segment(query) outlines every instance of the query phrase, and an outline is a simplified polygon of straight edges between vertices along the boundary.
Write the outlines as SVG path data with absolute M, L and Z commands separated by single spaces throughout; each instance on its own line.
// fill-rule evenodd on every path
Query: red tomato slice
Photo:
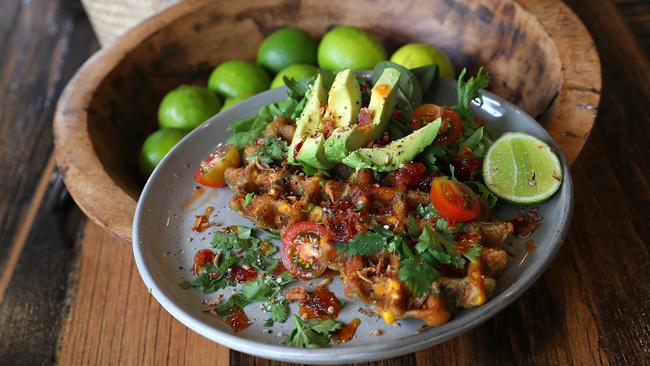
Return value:
M 443 107 L 433 104 L 424 104 L 415 109 L 412 119 L 412 126 L 415 131 L 438 118 L 442 118 L 441 126 L 437 136 L 434 142 L 437 145 L 450 145 L 456 142 L 462 133 L 462 123 L 459 115 L 452 109 L 447 107 Z
M 303 280 L 310 280 L 319 276 L 325 271 L 327 266 L 324 260 L 325 252 L 323 245 L 327 243 L 331 240 L 331 235 L 327 229 L 323 226 L 313 222 L 305 221 L 294 224 L 288 228 L 283 236 L 282 247 L 282 262 L 284 266 L 291 275 Z
M 224 175 L 226 168 L 233 167 L 238 167 L 240 164 L 240 157 L 239 150 L 233 145 L 227 144 L 219 147 L 204 160 L 200 164 L 195 173 L 195 180 L 201 184 L 210 187 L 222 187 L 226 185 Z
M 462 183 L 445 178 L 437 177 L 432 181 L 430 195 L 431 201 L 436 210 L 440 213 L 441 216 L 451 222 L 465 222 L 473 220 L 477 218 L 481 211 L 481 198 L 474 193 L 469 187 Z

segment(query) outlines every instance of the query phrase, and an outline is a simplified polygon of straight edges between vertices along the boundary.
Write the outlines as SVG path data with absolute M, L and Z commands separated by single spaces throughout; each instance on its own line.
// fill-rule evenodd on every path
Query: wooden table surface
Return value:
M 78 365 L 101 364 L 137 365 L 156 364 L 276 365 L 281 364 L 232 351 L 211 342 L 184 327 L 161 308 L 148 293 L 135 268 L 130 247 L 116 240 L 84 218 L 67 194 L 53 164 L 51 122 L 55 103 L 68 78 L 98 47 L 91 28 L 77 0 L 1 0 L 0 5 L 0 231 L 0 365 L 35 365 L 55 363 Z M 568 0 L 568 4 L 586 24 L 596 42 L 603 68 L 603 90 L 596 125 L 585 148 L 572 168 L 576 194 L 575 211 L 571 228 L 562 250 L 546 273 L 524 296 L 494 318 L 461 337 L 421 352 L 372 364 L 392 365 L 535 364 L 581 364 L 650 365 L 650 142 L 650 2 L 646 0 Z

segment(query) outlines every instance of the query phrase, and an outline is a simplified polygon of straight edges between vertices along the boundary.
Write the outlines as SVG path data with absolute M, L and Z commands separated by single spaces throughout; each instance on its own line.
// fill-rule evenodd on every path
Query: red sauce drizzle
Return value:
M 223 320 L 236 332 L 245 329 L 251 325 L 249 319 L 242 309 L 236 306 L 233 306 L 229 315 Z
M 335 295 L 323 286 L 318 286 L 307 300 L 300 303 L 299 312 L 303 319 L 311 319 L 315 318 L 322 319 L 333 319 L 337 317 L 340 311 L 340 304 Z
M 195 217 L 195 221 L 192 227 L 192 231 L 198 232 L 202 232 L 208 229 L 211 225 L 209 221 L 209 219 L 210 215 L 214 212 L 214 208 L 210 206 L 211 207 L 207 207 L 202 215 L 196 215 Z
M 349 341 L 353 338 L 355 334 L 357 329 L 361 322 L 359 318 L 353 318 L 351 322 L 345 325 L 340 329 L 332 334 L 332 337 L 339 340 L 340 342 L 344 343 Z
M 235 265 L 230 268 L 229 278 L 234 280 L 239 283 L 247 282 L 257 278 L 257 274 L 256 270 L 252 269 L 248 269 Z
M 194 193 L 187 198 L 182 204 L 181 202 L 180 208 L 184 210 L 186 209 L 197 200 L 205 193 L 205 191 L 203 187 L 198 187 L 194 192 Z
M 214 253 L 209 249 L 201 249 L 195 253 L 194 258 L 194 262 L 192 267 L 192 271 L 195 276 L 198 276 L 201 272 L 204 266 L 208 263 L 213 261 L 214 257 Z

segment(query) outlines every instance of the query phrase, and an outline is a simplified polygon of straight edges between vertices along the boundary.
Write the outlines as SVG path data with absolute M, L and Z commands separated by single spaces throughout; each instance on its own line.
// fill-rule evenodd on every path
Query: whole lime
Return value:
M 440 75 L 444 77 L 455 78 L 454 68 L 449 59 L 443 52 L 427 44 L 419 43 L 412 43 L 404 45 L 400 48 L 392 55 L 390 60 L 407 68 L 411 69 L 426 65 L 435 64 L 439 66 Z
M 221 111 L 223 111 L 233 106 L 250 97 L 250 95 L 242 95 L 244 96 L 232 97 L 226 98 L 222 107 Z
M 220 110 L 222 103 L 217 95 L 204 87 L 189 85 L 182 85 L 177 88 L 167 93 L 159 105 L 158 114 L 158 121 L 161 128 L 177 128 L 186 130 L 190 130 L 196 127 L 215 114 Z
M 271 84 L 271 88 L 279 87 L 285 85 L 284 81 L 284 77 L 292 78 L 297 80 L 304 79 L 310 79 L 317 75 L 318 70 L 315 66 L 304 64 L 295 64 L 288 67 L 282 70 L 276 75 Z
M 317 44 L 316 40 L 307 33 L 301 30 L 293 28 L 282 28 L 272 33 L 263 41 L 258 50 L 257 59 L 258 63 L 275 74 L 290 65 L 295 64 L 316 64 Z
M 185 136 L 186 132 L 185 130 L 170 128 L 163 128 L 150 134 L 145 140 L 141 150 L 139 162 L 141 171 L 145 176 L 149 176 L 167 153 Z
M 349 68 L 353 70 L 371 69 L 379 62 L 386 60 L 387 56 L 385 49 L 375 38 L 368 33 L 358 28 L 346 26 L 341 26 L 333 29 L 325 34 L 318 48 L 318 66 L 324 69 L 337 71 Z
M 212 71 L 208 81 L 208 88 L 226 97 L 236 97 L 246 95 L 253 95 L 268 89 L 271 80 L 269 76 L 262 67 L 252 62 L 240 60 L 231 60 L 221 64 Z

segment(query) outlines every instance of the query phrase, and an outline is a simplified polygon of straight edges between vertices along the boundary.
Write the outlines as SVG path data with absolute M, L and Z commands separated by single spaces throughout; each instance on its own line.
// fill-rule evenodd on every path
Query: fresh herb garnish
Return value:
M 335 331 L 340 329 L 343 325 L 342 323 L 331 319 L 324 320 L 312 319 L 304 321 L 294 314 L 292 317 L 294 327 L 289 336 L 285 339 L 284 344 L 295 347 L 305 348 L 320 347 L 328 347 L 330 344 L 330 334 Z
M 350 242 L 344 243 L 337 243 L 336 246 L 339 251 L 345 253 L 347 257 L 356 255 L 367 256 L 372 255 L 386 248 L 388 244 L 389 239 L 392 239 L 395 235 L 391 230 L 385 230 L 375 229 L 357 234 Z
M 440 273 L 423 257 L 408 257 L 401 260 L 400 265 L 399 277 L 401 281 L 405 282 L 416 296 L 423 296 L 429 289 L 432 283 L 440 277 Z
M 260 146 L 250 155 L 246 159 L 250 161 L 257 159 L 260 163 L 269 164 L 278 161 L 283 161 L 287 153 L 288 147 L 286 142 L 274 136 L 268 136 L 263 139 Z
M 427 220 L 435 217 L 439 219 L 440 215 L 432 204 L 423 205 L 419 204 L 416 209 L 418 216 L 422 218 Z
M 211 262 L 205 264 L 202 269 L 200 274 L 191 281 L 185 281 L 180 284 L 181 288 L 187 289 L 192 288 L 200 288 L 203 293 L 210 293 L 222 288 L 233 285 L 233 281 L 224 277 L 229 267 L 236 263 L 236 257 L 226 253 L 221 258 L 217 267 Z
M 243 200 L 243 206 L 246 207 L 252 202 L 255 196 L 255 193 L 251 192 L 250 192 L 248 193 L 247 193 Z
M 484 184 L 478 181 L 466 181 L 465 184 L 470 187 L 473 191 L 481 196 L 486 203 L 489 209 L 493 209 L 498 201 L 498 197 L 491 192 Z
M 483 68 L 480 68 L 475 76 L 471 77 L 466 81 L 464 81 L 466 70 L 465 67 L 461 72 L 458 79 L 457 88 L 458 102 L 453 108 L 460 115 L 464 127 L 474 132 L 478 127 L 474 118 L 471 106 L 471 101 L 476 101 L 480 107 L 483 103 L 482 95 L 479 90 L 486 88 L 489 84 L 490 78 Z

